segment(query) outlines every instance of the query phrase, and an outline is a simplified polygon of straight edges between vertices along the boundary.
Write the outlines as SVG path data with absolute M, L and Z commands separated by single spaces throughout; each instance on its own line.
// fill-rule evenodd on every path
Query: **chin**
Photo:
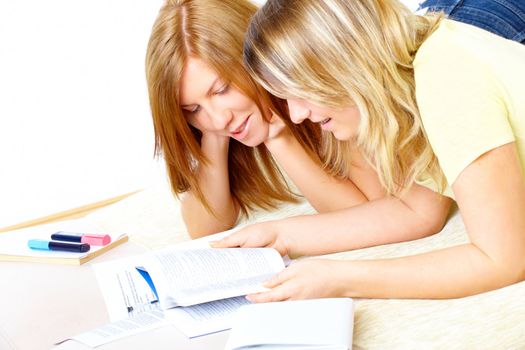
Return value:
M 352 134 L 354 133 L 344 132 L 333 132 L 333 136 L 338 140 L 341 141 L 347 141 L 352 139 L 356 136 Z
M 250 135 L 250 137 L 245 144 L 246 145 L 251 147 L 255 147 L 260 145 L 264 143 L 268 138 L 269 129 L 267 124 L 262 124 L 264 125 L 258 125 L 256 129 L 252 129 L 252 131 L 257 131 L 252 135 Z
M 250 135 L 249 139 L 245 140 L 247 142 L 243 142 L 246 146 L 253 147 L 259 146 L 260 145 L 264 143 L 268 138 L 268 129 L 266 128 L 259 128 L 255 134 L 251 135 Z
M 262 144 L 265 141 L 261 138 L 252 138 L 254 139 L 246 140 L 245 142 L 241 142 L 246 146 L 251 147 L 256 147 Z

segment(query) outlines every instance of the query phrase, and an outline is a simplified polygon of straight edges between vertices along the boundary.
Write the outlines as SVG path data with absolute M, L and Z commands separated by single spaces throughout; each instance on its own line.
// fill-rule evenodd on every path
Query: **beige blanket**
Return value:
M 355 312 L 354 347 L 358 349 L 525 349 L 525 282 L 498 290 L 467 298 L 448 300 L 356 300 Z M 127 231 L 134 242 L 150 249 L 181 242 L 189 239 L 179 213 L 179 203 L 165 186 L 145 190 L 111 206 L 91 214 L 90 217 L 109 230 Z M 430 237 L 414 241 L 328 255 L 324 257 L 338 259 L 364 259 L 393 257 L 418 253 L 459 244 L 468 240 L 460 215 L 455 211 L 442 231 Z M 256 212 L 247 220 L 242 220 L 241 224 L 315 212 L 306 202 L 296 205 L 286 205 L 273 212 Z

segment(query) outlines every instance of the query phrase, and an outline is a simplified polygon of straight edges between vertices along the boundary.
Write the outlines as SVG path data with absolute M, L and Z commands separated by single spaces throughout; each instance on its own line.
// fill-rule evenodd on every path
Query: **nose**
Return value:
M 219 110 L 215 109 L 213 110 L 212 110 L 208 113 L 210 117 L 212 124 L 216 130 L 226 130 L 233 118 L 233 114 L 231 110 L 229 109 L 223 109 Z
M 311 112 L 309 108 L 305 105 L 303 101 L 298 99 L 287 99 L 288 108 L 289 110 L 290 118 L 294 123 L 299 124 L 309 117 Z

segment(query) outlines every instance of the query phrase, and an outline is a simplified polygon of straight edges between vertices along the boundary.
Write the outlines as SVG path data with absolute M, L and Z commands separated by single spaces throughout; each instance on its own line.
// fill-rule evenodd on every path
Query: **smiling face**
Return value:
M 332 132 L 335 138 L 342 141 L 356 138 L 360 120 L 360 114 L 358 108 L 354 106 L 338 109 L 318 106 L 307 100 L 296 98 L 287 99 L 287 101 L 291 120 L 297 124 L 302 123 L 306 118 L 315 123 L 318 123 L 323 130 Z
M 188 123 L 204 133 L 213 133 L 234 138 L 245 145 L 253 147 L 263 143 L 268 137 L 269 127 L 256 103 L 228 82 L 223 80 L 204 62 L 200 59 L 190 57 L 187 62 L 181 78 L 180 87 L 180 104 Z

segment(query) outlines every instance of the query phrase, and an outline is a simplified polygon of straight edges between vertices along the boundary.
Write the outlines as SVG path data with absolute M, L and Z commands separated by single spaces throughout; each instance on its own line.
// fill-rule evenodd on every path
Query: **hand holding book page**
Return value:
M 154 292 L 156 292 L 162 308 L 167 309 L 180 306 L 187 306 L 259 292 L 266 290 L 262 284 L 285 267 L 283 260 L 278 252 L 272 248 L 212 249 L 205 248 L 203 249 L 175 250 L 163 250 L 150 255 L 144 262 L 144 267 L 151 277 Z
M 234 318 L 228 341 L 225 350 L 261 349 L 284 350 L 290 349 L 347 350 L 352 348 L 353 320 L 353 301 L 349 298 L 326 298 L 256 304 L 248 305 L 240 307 Z
M 175 294 L 179 290 L 191 295 L 202 290 L 211 296 L 204 297 L 199 293 L 201 300 L 215 300 L 190 306 L 176 307 L 163 311 L 165 319 L 189 337 L 198 336 L 231 328 L 231 317 L 239 307 L 250 303 L 243 295 L 264 290 L 260 285 L 273 274 L 284 268 L 283 260 L 276 251 L 269 249 L 212 249 L 208 247 L 207 241 L 202 239 L 183 243 L 157 251 L 126 258 L 114 260 L 94 265 L 95 274 L 104 298 L 111 320 L 116 321 L 130 317 L 134 317 L 141 312 L 147 312 L 159 307 L 159 298 L 170 299 L 169 282 L 161 282 L 165 279 L 176 279 L 181 288 L 177 287 Z M 145 267 L 151 274 L 157 295 L 153 291 L 136 267 Z M 225 293 L 221 285 L 226 286 L 230 293 Z M 238 295 L 234 297 L 216 300 L 225 296 Z M 243 282 L 252 282 L 247 286 Z M 189 304 L 181 301 L 177 304 Z M 153 265 L 158 265 L 158 272 Z

